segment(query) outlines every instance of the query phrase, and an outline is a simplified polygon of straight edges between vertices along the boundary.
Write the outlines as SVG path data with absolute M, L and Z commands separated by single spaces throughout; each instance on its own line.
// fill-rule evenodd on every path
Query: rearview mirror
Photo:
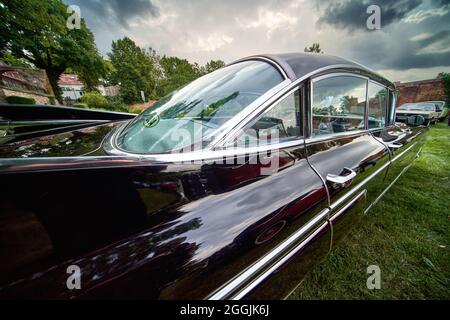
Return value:
M 411 126 L 418 126 L 422 125 L 425 121 L 424 117 L 420 115 L 412 115 L 407 118 L 407 124 Z

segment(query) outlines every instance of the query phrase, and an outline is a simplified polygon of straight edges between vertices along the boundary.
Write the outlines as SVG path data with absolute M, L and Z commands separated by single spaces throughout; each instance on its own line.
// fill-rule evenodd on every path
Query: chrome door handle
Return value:
M 404 144 L 397 143 L 393 142 L 395 143 L 391 143 L 387 144 L 388 148 L 393 149 L 398 149 L 404 146 L 402 145 Z
M 326 180 L 341 187 L 344 187 L 352 181 L 356 176 L 356 172 L 349 168 L 345 167 L 343 171 L 340 175 L 328 174 L 327 173 Z

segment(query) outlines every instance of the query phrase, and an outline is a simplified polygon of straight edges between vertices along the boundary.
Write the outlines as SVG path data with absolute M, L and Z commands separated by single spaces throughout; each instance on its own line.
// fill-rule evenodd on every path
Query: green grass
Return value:
M 450 299 L 450 127 L 445 123 L 440 123 L 431 127 L 421 155 L 406 173 L 402 176 L 377 205 L 373 207 L 363 219 L 363 224 L 354 229 L 329 255 L 326 259 L 307 275 L 302 283 L 288 299 Z M 381 270 L 381 290 L 369 290 L 366 286 L 368 265 L 378 265 Z

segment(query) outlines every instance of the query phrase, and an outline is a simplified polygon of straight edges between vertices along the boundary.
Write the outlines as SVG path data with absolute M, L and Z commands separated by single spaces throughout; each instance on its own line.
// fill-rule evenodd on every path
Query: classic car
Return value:
M 408 117 L 415 116 L 420 116 L 424 118 L 424 124 L 435 124 L 441 116 L 442 109 L 440 112 L 435 103 L 431 102 L 418 102 L 416 103 L 406 103 L 401 105 L 396 111 L 396 120 L 400 122 L 407 122 Z
M 105 120 L 104 116 L 92 115 L 91 123 L 74 123 L 67 128 L 60 126 L 44 132 L 29 131 L 26 135 L 4 140 L 0 146 L 0 299 L 36 298 L 43 299 L 143 298 L 152 299 L 273 299 L 286 298 L 308 272 L 340 242 L 348 232 L 363 222 L 363 218 L 405 171 L 419 154 L 428 127 L 420 125 L 395 124 L 396 89 L 393 83 L 362 65 L 338 57 L 321 54 L 291 53 L 274 55 L 259 55 L 243 58 L 198 79 L 167 96 L 138 116 L 126 119 L 121 115 Z M 2 115 L 0 107 L 0 114 L 5 122 L 14 114 Z
M 439 114 L 438 121 L 444 121 L 445 119 L 448 115 L 448 111 L 449 111 L 447 103 L 444 101 L 428 101 L 426 102 L 434 103 L 436 108 L 436 111 L 440 113 Z

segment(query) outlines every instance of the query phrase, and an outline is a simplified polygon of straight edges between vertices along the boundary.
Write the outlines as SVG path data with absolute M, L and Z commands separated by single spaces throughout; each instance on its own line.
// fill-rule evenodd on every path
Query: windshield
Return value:
M 259 61 L 247 61 L 225 67 L 204 76 L 196 80 L 163 98 L 132 121 L 119 137 L 117 141 L 119 147 L 130 152 L 141 153 L 163 153 L 181 149 L 203 140 L 228 120 L 233 117 L 266 92 L 284 80 L 279 72 L 268 63 Z
M 436 111 L 441 112 L 443 111 L 444 103 L 445 102 L 436 102 L 435 104 L 434 102 L 436 109 Z
M 400 105 L 399 110 L 409 110 L 426 111 L 435 111 L 435 106 L 432 104 L 405 104 L 401 106 Z

